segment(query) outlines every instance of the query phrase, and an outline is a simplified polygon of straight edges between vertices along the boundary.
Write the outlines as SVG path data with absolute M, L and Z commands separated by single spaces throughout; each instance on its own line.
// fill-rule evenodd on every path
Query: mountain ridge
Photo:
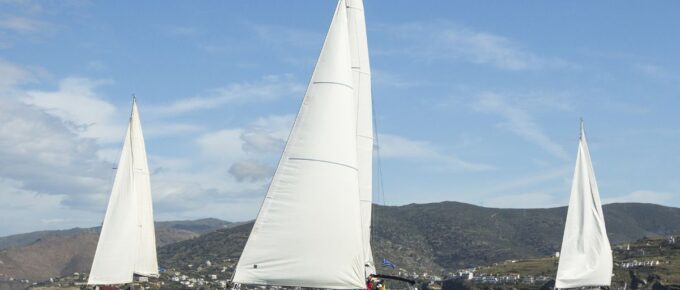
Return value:
M 536 209 L 500 209 L 450 201 L 445 202 L 396 206 L 385 206 L 375 205 L 373 211 L 374 222 L 372 242 L 375 261 L 387 258 L 398 266 L 398 270 L 381 269 L 388 273 L 397 271 L 439 273 L 445 273 L 461 268 L 513 259 L 523 259 L 550 255 L 559 250 L 567 208 L 559 207 Z M 252 227 L 253 221 L 236 223 L 225 222 L 215 219 L 203 219 L 196 221 L 178 221 L 158 222 L 156 228 L 159 261 L 160 267 L 183 269 L 189 264 L 199 265 L 208 260 L 231 267 L 238 259 Z M 54 235 L 44 235 L 30 243 L 0 250 L 0 279 L 4 276 L 38 281 L 75 272 L 88 272 L 99 232 L 96 228 L 62 230 Z M 610 241 L 615 244 L 627 241 L 634 241 L 644 237 L 657 237 L 672 234 L 680 234 L 680 208 L 664 206 L 648 203 L 614 203 L 603 206 Z
M 44 237 L 51 236 L 66 236 L 75 235 L 92 230 L 100 231 L 100 226 L 94 227 L 75 227 L 67 229 L 49 230 L 43 230 L 9 235 L 0 237 L 0 250 L 9 249 L 7 248 L 26 246 L 35 242 Z M 155 222 L 156 229 L 174 228 L 179 230 L 182 229 L 197 233 L 202 233 L 213 230 L 216 228 L 233 224 L 238 224 L 214 218 L 200 218 L 202 219 L 184 220 L 158 221 Z
M 399 206 L 374 206 L 373 215 L 374 219 L 372 246 L 376 262 L 387 258 L 404 270 L 411 271 L 424 270 L 431 273 L 440 273 L 481 264 L 487 264 L 511 259 L 539 257 L 553 254 L 560 249 L 567 207 L 540 209 L 504 209 L 490 208 L 457 202 L 424 203 Z M 605 218 L 611 243 L 615 244 L 627 241 L 634 241 L 644 237 L 654 237 L 680 233 L 680 208 L 669 207 L 646 203 L 612 203 L 604 206 Z M 159 260 L 165 267 L 180 267 L 188 263 L 198 264 L 208 260 L 234 260 L 238 258 L 252 226 L 252 222 L 234 228 L 216 231 L 192 240 L 182 241 L 159 249 Z
M 91 228 L 75 228 L 64 230 L 34 232 L 6 237 L 7 244 L 14 243 L 9 247 L 0 250 L 0 280 L 5 277 L 10 277 L 20 279 L 28 279 L 32 281 L 39 281 L 54 277 L 58 277 L 77 272 L 87 272 L 92 262 L 99 234 L 100 226 Z M 219 229 L 222 229 L 236 224 L 216 219 L 198 219 L 200 220 L 156 222 L 156 238 L 158 247 L 198 237 L 202 234 Z

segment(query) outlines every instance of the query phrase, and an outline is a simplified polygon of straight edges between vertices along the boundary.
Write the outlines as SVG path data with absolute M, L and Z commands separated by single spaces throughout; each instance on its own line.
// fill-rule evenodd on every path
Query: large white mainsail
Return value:
M 558 268 L 555 288 L 573 288 L 587 286 L 610 286 L 613 264 L 612 253 L 605 226 L 605 222 L 598 189 L 582 123 L 581 124 L 580 139 L 568 210 Z
M 372 170 L 374 139 L 373 132 L 373 120 L 371 86 L 371 75 L 364 10 L 363 0 L 346 0 L 347 5 L 348 25 L 354 92 L 358 100 L 357 115 L 357 161 L 359 177 L 359 190 L 362 225 L 362 234 L 364 254 L 366 269 L 366 276 L 376 273 L 371 248 L 372 200 Z
M 357 152 L 357 97 L 354 93 L 348 27 L 347 8 L 344 0 L 340 0 L 337 7 L 309 85 L 282 156 L 250 235 L 236 268 L 233 279 L 233 283 L 343 289 L 365 288 L 364 251 L 363 247 Z
M 135 99 L 133 98 L 132 110 L 120 159 L 118 164 L 114 182 L 91 270 L 88 281 L 90 285 L 121 284 L 132 282 L 134 274 L 145 276 L 158 276 L 158 271 L 153 214 L 148 165 L 141 125 Z

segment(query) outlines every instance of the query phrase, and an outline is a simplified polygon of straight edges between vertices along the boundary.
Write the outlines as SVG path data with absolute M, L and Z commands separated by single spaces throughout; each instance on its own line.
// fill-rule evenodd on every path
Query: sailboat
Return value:
M 344 289 L 365 289 L 367 277 L 375 272 L 370 243 L 371 226 L 373 132 L 370 69 L 362 0 L 339 0 L 329 30 L 298 114 L 254 225 L 235 270 L 232 282 L 238 284 Z
M 158 277 L 158 268 L 149 172 L 144 140 L 136 100 L 133 96 L 131 114 L 107 209 L 103 223 L 88 281 L 88 285 L 106 285 L 132 283 L 135 275 L 149 277 Z
M 597 184 L 594 173 L 584 130 L 583 122 L 581 121 L 579 145 L 570 199 L 555 284 L 555 288 L 574 288 L 588 286 L 610 286 L 613 267 L 612 251 L 608 238 Z

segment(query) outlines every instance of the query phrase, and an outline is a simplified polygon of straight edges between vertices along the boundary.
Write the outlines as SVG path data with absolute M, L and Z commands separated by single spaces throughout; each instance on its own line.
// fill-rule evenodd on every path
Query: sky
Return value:
M 330 0 L 267 1 L 54 1 L 0 0 L 0 236 L 44 229 L 99 226 L 103 218 L 130 111 L 132 93 L 137 96 L 149 161 L 156 220 L 172 220 L 214 217 L 232 221 L 250 220 L 256 215 L 304 93 L 337 2 Z M 459 201 L 488 207 L 529 208 L 565 206 L 568 201 L 578 141 L 579 118 L 583 118 L 603 202 L 647 202 L 680 207 L 680 60 L 680 2 L 586 1 L 447 1 L 367 0 L 365 5 L 373 80 L 373 95 L 383 187 L 374 189 L 376 203 L 392 205 L 446 201 Z

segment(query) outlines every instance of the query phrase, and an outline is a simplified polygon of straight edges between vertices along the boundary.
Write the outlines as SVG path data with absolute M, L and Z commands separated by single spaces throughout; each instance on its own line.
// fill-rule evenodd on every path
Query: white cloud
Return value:
M 0 199 L 9 201 L 0 204 L 0 219 L 13 221 L 8 226 L 0 225 L 0 233 L 76 226 L 92 226 L 100 223 L 105 209 L 114 173 L 112 169 L 120 154 L 119 146 L 124 132 L 129 108 L 118 109 L 97 93 L 97 88 L 105 82 L 81 78 L 67 78 L 59 81 L 56 90 L 26 90 L 23 85 L 43 82 L 38 71 L 0 60 L 0 70 L 4 77 L 0 85 L 0 162 L 11 166 L 0 166 Z M 199 149 L 166 157 L 149 151 L 155 209 L 160 217 L 185 217 L 190 218 L 214 216 L 231 219 L 250 217 L 256 210 L 293 120 L 293 115 L 274 115 L 256 119 L 245 126 L 206 132 L 204 128 L 192 124 L 167 122 L 160 118 L 153 119 L 145 128 L 145 136 L 150 139 L 176 134 L 187 134 L 187 140 L 197 140 L 191 145 Z M 219 208 L 231 208 L 227 214 Z
M 202 156 L 209 160 L 224 162 L 232 162 L 238 159 L 251 158 L 257 156 L 269 158 L 280 155 L 293 122 L 293 115 L 271 115 L 273 116 L 261 117 L 241 128 L 234 128 L 224 129 L 203 134 L 197 138 L 197 142 Z
M 323 35 L 312 31 L 280 26 L 262 25 L 253 25 L 252 28 L 256 35 L 261 41 L 270 45 L 303 48 L 320 47 L 323 41 Z
M 96 139 L 102 142 L 118 142 L 122 140 L 122 136 L 124 132 L 124 118 L 115 119 L 117 111 L 116 107 L 104 100 L 96 93 L 95 89 L 108 81 L 94 80 L 83 78 L 67 78 L 59 82 L 59 87 L 57 91 L 39 91 L 35 90 L 26 92 L 28 96 L 23 100 L 27 103 L 33 105 L 58 118 L 73 125 L 73 128 L 77 130 L 78 134 L 83 137 Z
M 43 12 L 41 4 L 34 1 L 0 1 L 0 48 L 6 48 L 11 47 L 14 43 L 35 41 L 43 36 L 52 34 L 56 30 L 57 26 L 44 20 L 42 16 Z
M 381 157 L 388 158 L 433 158 L 439 155 L 429 142 L 425 141 L 408 139 L 402 136 L 387 134 L 380 134 L 379 137 Z
M 547 135 L 543 131 L 541 127 L 535 121 L 527 111 L 506 101 L 503 96 L 492 93 L 485 93 L 478 96 L 473 104 L 473 108 L 478 111 L 496 114 L 505 120 L 499 124 L 501 127 L 506 129 L 523 138 L 527 141 L 535 144 L 551 154 L 557 157 L 565 160 L 569 159 L 568 155 L 562 146 L 555 142 Z
M 16 16 L 13 15 L 9 16 L 0 16 L 0 29 L 10 30 L 11 31 L 24 34 L 25 33 L 30 33 L 40 31 L 48 27 L 48 24 L 42 21 L 36 19 L 20 16 Z
M 405 76 L 389 71 L 378 69 L 373 68 L 371 72 L 372 74 L 372 84 L 379 85 L 401 89 L 416 87 L 426 84 L 424 81 L 412 78 Z
M 648 190 L 637 190 L 624 195 L 612 197 L 603 197 L 603 203 L 619 203 L 630 202 L 649 203 L 662 204 L 667 202 L 673 199 L 675 195 L 671 193 L 664 192 L 660 192 Z
M 0 167 L 0 177 L 17 182 L 21 189 L 43 194 L 58 195 L 65 195 L 63 202 L 86 201 L 97 200 L 106 190 L 107 176 L 109 165 L 99 159 L 97 153 L 98 147 L 93 139 L 79 137 L 62 121 L 56 117 L 50 115 L 35 107 L 16 101 L 10 96 L 5 95 L 0 100 L 0 159 L 3 164 L 13 165 Z
M 529 187 L 548 182 L 552 183 L 556 180 L 561 179 L 565 181 L 564 186 L 565 191 L 566 193 L 570 185 L 571 171 L 572 173 L 574 167 L 568 166 L 566 167 L 543 170 L 537 173 L 522 177 L 513 177 L 508 181 L 493 182 L 491 186 L 482 190 L 486 193 L 495 194 L 502 194 L 515 189 L 525 189 Z
M 282 152 L 286 140 L 292 127 L 292 124 L 294 120 L 294 115 L 275 115 L 257 119 L 255 122 L 251 123 L 241 136 L 241 138 L 244 143 L 243 147 L 244 151 L 248 152 L 264 154 L 277 154 Z
M 201 126 L 193 124 L 185 123 L 177 123 L 164 120 L 162 121 L 156 121 L 145 124 L 143 129 L 145 136 L 152 137 L 162 137 L 180 135 L 180 134 L 185 135 L 201 132 L 205 129 Z
M 63 196 L 44 194 L 28 190 L 22 188 L 22 184 L 17 181 L 4 178 L 0 176 L 0 198 L 3 202 L 0 205 L 0 219 L 4 220 L 0 224 L 0 235 L 5 235 L 23 233 L 33 230 L 63 229 L 68 227 L 79 226 L 91 226 L 101 222 L 102 214 L 89 211 L 81 211 L 66 207 L 62 205 Z
M 669 70 L 660 66 L 652 64 L 639 64 L 635 66 L 636 70 L 650 78 L 657 80 L 673 82 L 675 83 L 680 82 L 680 73 L 676 73 Z
M 437 164 L 442 164 L 446 167 L 460 170 L 473 171 L 481 171 L 494 169 L 494 167 L 489 165 L 465 161 L 453 155 L 440 152 L 437 148 L 427 141 L 408 139 L 402 136 L 387 134 L 380 134 L 379 137 L 380 156 L 384 158 L 388 158 L 409 160 L 419 162 L 426 161 L 432 165 Z
M 196 36 L 200 34 L 199 30 L 197 28 L 188 26 L 184 26 L 170 25 L 171 26 L 164 27 L 164 32 L 170 36 L 179 37 L 189 37 Z
M 36 81 L 36 71 L 6 61 L 2 59 L 0 59 L 0 80 L 0 93 L 10 93 L 7 91 L 16 90 L 17 86 Z
M 212 90 L 205 94 L 185 99 L 180 100 L 166 106 L 153 110 L 158 112 L 167 114 L 182 113 L 199 110 L 211 109 L 228 104 L 236 104 L 264 102 L 274 100 L 283 96 L 300 93 L 304 91 L 304 87 L 294 81 L 290 75 L 269 75 L 256 82 L 233 83 L 225 87 Z
M 235 153 L 229 161 L 220 156 L 210 160 L 204 151 L 202 157 L 197 159 L 193 157 L 181 158 L 168 158 L 155 155 L 150 161 L 155 167 L 151 180 L 155 211 L 159 217 L 168 216 L 174 219 L 181 217 L 188 218 L 215 217 L 242 220 L 244 215 L 237 215 L 232 212 L 214 210 L 217 208 L 231 208 L 236 204 L 240 204 L 246 208 L 256 207 L 260 202 L 265 190 L 264 179 L 249 177 L 245 171 L 242 179 L 240 180 L 230 172 L 231 168 L 242 160 Z M 208 207 L 214 209 L 208 211 Z M 251 174 L 255 174 L 254 170 Z
M 455 25 L 445 21 L 433 21 L 431 22 L 411 23 L 395 25 L 385 25 L 379 26 L 379 30 L 385 31 L 393 36 L 408 42 L 398 46 L 404 48 L 386 50 L 381 53 L 391 54 L 396 53 L 422 58 L 430 61 L 441 60 L 463 61 L 477 64 L 490 65 L 502 69 L 515 71 L 537 69 L 571 67 L 574 66 L 563 60 L 556 58 L 550 58 L 538 55 L 529 51 L 521 45 L 506 37 L 486 32 L 481 32 Z
M 232 162 L 235 160 L 244 156 L 243 145 L 243 141 L 241 137 L 243 133 L 243 129 L 237 128 L 235 129 L 225 129 L 201 135 L 197 140 L 201 153 L 207 160 L 223 162 Z
M 0 163 L 7 165 L 0 167 L 0 195 L 4 202 L 0 204 L 0 219 L 13 222 L 0 227 L 0 232 L 10 232 L 19 229 L 24 231 L 67 226 L 89 226 L 98 224 L 104 211 L 113 176 L 112 164 L 117 160 L 120 149 L 102 148 L 99 139 L 109 140 L 110 131 L 114 131 L 116 141 L 121 141 L 124 128 L 117 127 L 112 121 L 115 117 L 116 108 L 95 93 L 94 89 L 100 82 L 82 78 L 68 78 L 60 81 L 57 90 L 25 90 L 24 85 L 43 82 L 41 70 L 28 68 L 0 60 L 0 71 L 4 77 L 0 89 Z M 64 219 L 64 216 L 74 216 L 78 219 Z M 121 126 L 127 118 L 121 118 Z
M 239 181 L 249 181 L 254 182 L 268 179 L 273 175 L 274 169 L 271 165 L 267 164 L 254 160 L 243 160 L 235 163 L 229 168 L 229 173 Z

